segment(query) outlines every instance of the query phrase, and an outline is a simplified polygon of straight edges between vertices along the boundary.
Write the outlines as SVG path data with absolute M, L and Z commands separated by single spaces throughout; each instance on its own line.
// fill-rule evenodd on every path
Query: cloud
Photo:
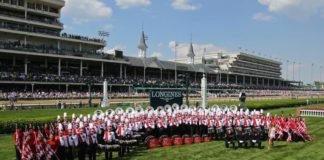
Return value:
M 125 45 L 119 44 L 117 45 L 116 45 L 111 49 L 118 50 L 126 50 L 127 47 Z
M 324 1 L 322 0 L 258 0 L 259 3 L 263 5 L 267 6 L 269 11 L 278 14 L 282 14 L 295 19 L 305 19 L 313 15 L 317 14 L 322 10 L 324 9 Z
M 170 41 L 168 46 L 170 46 L 168 47 L 174 49 L 175 45 L 177 44 L 178 45 L 176 41 Z
M 106 18 L 111 16 L 113 12 L 111 8 L 100 0 L 66 0 L 65 2 L 65 6 L 62 10 L 63 17 L 66 17 L 72 19 L 72 22 L 76 24 L 81 24 L 95 19 Z
M 80 24 L 89 22 L 89 19 L 84 19 L 77 17 L 73 17 L 72 19 L 72 23 L 76 24 Z
M 64 24 L 63 28 L 66 30 L 73 30 L 74 28 L 72 26 L 65 24 Z
M 261 13 L 257 13 L 253 15 L 252 19 L 258 21 L 269 21 L 273 20 L 273 17 L 270 15 L 265 14 L 260 12 Z
M 115 27 L 111 24 L 106 24 L 101 27 L 101 28 L 105 30 L 110 30 L 114 28 Z
M 194 51 L 196 56 L 202 56 L 204 52 L 204 50 L 205 48 L 207 52 L 225 52 L 225 50 L 219 47 L 214 44 L 210 43 L 204 44 L 199 44 L 193 43 L 193 45 Z M 177 43 L 177 58 L 186 58 L 189 48 L 190 43 Z M 172 53 L 174 53 L 175 46 L 176 42 L 174 41 L 170 41 L 168 46 Z
M 182 10 L 193 11 L 197 10 L 201 8 L 201 5 L 199 4 L 192 4 L 191 5 L 190 0 L 172 0 L 171 6 L 175 9 L 178 10 Z
M 151 4 L 151 0 L 115 0 L 116 5 L 121 8 L 124 9 L 126 9 L 132 7 L 147 6 L 149 6 Z
M 157 46 L 158 48 L 162 48 L 164 45 L 164 43 L 162 42 L 158 43 Z
M 151 55 L 151 57 L 155 57 L 160 58 L 162 56 L 161 52 L 153 52 Z
M 126 46 L 121 44 L 116 44 L 118 45 L 113 46 L 115 47 L 109 48 L 107 46 L 102 50 L 106 53 L 108 53 L 113 54 L 115 50 L 120 50 L 125 52 L 126 48 Z

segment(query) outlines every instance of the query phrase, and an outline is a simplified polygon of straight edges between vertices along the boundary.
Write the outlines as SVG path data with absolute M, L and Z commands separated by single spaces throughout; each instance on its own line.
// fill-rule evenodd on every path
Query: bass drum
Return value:
M 214 128 L 213 127 L 209 127 L 208 130 L 208 134 L 214 134 L 215 132 Z

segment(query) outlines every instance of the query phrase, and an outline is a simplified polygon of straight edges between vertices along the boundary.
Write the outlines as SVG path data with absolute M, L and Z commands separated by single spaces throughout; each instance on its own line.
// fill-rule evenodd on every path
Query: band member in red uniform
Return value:
M 78 135 L 79 142 L 79 146 L 78 155 L 79 160 L 85 160 L 85 155 L 87 146 L 86 142 L 87 140 L 87 136 L 83 127 L 83 122 L 80 122 L 80 123 L 77 135 Z
M 105 144 L 110 145 L 108 144 L 113 144 L 115 139 L 115 135 L 113 131 L 112 132 L 112 128 L 109 123 L 108 125 L 107 123 L 107 127 L 105 133 L 104 131 L 104 136 L 103 138 L 105 142 Z M 112 152 L 110 152 L 107 150 L 105 150 L 105 159 L 108 160 L 112 159 Z
M 89 160 L 96 160 L 96 154 L 98 141 L 97 138 L 97 134 L 93 124 L 91 122 L 89 125 L 90 130 L 90 134 L 88 135 L 89 141 Z
M 59 124 L 59 131 L 58 131 L 59 133 L 57 137 L 55 138 L 57 138 L 59 143 L 57 151 L 57 155 L 60 160 L 65 160 L 66 158 L 66 149 L 68 148 L 67 139 L 66 135 L 63 134 L 63 128 L 62 124 Z
M 16 160 L 21 160 L 21 156 L 20 152 L 22 145 L 23 134 L 21 130 L 19 130 L 21 129 L 17 127 L 17 124 L 16 126 L 16 130 L 14 134 L 14 145 L 16 153 Z
M 43 135 L 45 139 L 49 139 L 51 132 L 50 134 L 50 129 L 48 125 L 49 124 L 45 124 L 43 129 L 44 133 L 44 135 Z
M 57 153 L 57 149 L 58 151 L 59 144 L 58 140 L 55 139 L 54 134 L 52 134 L 50 133 L 48 141 L 47 141 L 49 145 L 50 145 L 52 149 L 55 153 L 56 155 Z M 51 160 L 55 160 L 58 158 L 54 155 L 52 155 Z
M 77 145 L 78 144 L 74 143 L 74 138 L 72 125 L 71 122 L 68 126 L 67 145 L 68 143 L 67 154 L 67 159 L 72 160 L 74 159 L 74 149 Z

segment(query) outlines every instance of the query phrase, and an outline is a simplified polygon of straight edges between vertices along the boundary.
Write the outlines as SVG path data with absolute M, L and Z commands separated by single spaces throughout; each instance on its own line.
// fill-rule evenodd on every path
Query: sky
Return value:
M 196 55 L 202 55 L 205 47 L 207 52 L 233 52 L 242 51 L 267 58 L 282 61 L 282 78 L 293 80 L 301 80 L 307 83 L 316 80 L 324 80 L 324 0 L 65 0 L 66 4 L 62 11 L 61 20 L 64 24 L 64 32 L 94 37 L 98 37 L 98 30 L 108 31 L 111 35 L 106 38 L 107 42 L 106 50 L 117 49 L 123 50 L 125 55 L 132 56 L 137 56 L 140 36 L 142 29 L 148 37 L 147 42 L 148 48 L 147 55 L 169 60 L 174 60 L 174 42 L 178 42 L 177 53 L 178 58 L 186 56 L 190 42 L 192 41 Z

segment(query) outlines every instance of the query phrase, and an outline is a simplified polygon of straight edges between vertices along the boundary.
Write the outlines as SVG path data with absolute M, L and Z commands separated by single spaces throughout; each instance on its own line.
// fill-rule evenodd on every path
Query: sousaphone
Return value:
M 124 112 L 125 111 L 121 108 L 119 107 L 115 109 L 115 113 L 118 114 L 123 114 Z
M 105 113 L 101 110 L 96 110 L 95 112 L 94 110 L 94 115 L 98 117 L 103 114 Z
M 180 108 L 178 104 L 174 103 L 172 106 L 172 109 L 175 110 L 179 110 L 179 108 Z

